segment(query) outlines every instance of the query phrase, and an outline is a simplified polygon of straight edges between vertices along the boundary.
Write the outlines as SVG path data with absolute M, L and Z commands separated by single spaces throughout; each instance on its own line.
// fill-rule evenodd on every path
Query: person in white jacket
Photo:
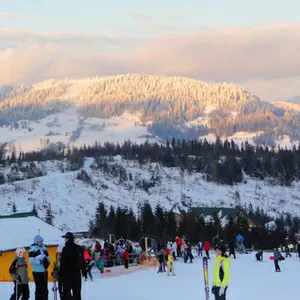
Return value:
M 172 253 L 175 261 L 176 259 L 177 261 L 177 243 L 174 241 L 172 244 Z

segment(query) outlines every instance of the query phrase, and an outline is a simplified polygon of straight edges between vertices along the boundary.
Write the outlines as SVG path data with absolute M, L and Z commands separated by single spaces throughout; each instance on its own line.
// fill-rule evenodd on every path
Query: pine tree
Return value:
M 155 233 L 155 230 L 153 225 L 154 223 L 154 216 L 153 214 L 151 205 L 147 202 L 142 206 L 141 211 L 141 218 L 142 230 L 144 235 L 150 237 L 152 237 L 153 233 Z
M 12 207 L 12 212 L 15 213 L 17 212 L 17 207 L 15 202 L 13 202 Z
M 52 211 L 51 204 L 49 204 L 46 210 L 45 217 L 45 222 L 48 224 L 53 226 L 53 222 L 54 216 Z
M 34 216 L 38 217 L 38 212 L 36 208 L 36 206 L 37 205 L 33 204 L 32 212 L 34 215 Z
M 154 220 L 155 234 L 158 239 L 161 240 L 165 237 L 166 221 L 166 217 L 162 207 L 161 208 L 160 204 L 157 204 L 155 208 L 154 216 Z
M 104 238 L 107 233 L 107 211 L 103 202 L 100 202 L 98 205 L 96 212 L 95 221 L 95 233 L 102 238 Z

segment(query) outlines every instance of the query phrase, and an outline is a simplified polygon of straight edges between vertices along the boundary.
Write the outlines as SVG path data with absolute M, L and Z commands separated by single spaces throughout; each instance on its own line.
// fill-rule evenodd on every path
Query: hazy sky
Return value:
M 206 1 L 200 0 L 151 0 L 113 0 L 109 1 L 91 0 L 1 0 L 0 23 L 0 84 L 31 83 L 49 78 L 79 77 L 128 73 L 148 73 L 171 76 L 185 76 L 203 80 L 216 81 L 236 82 L 266 100 L 284 100 L 300 94 L 300 1 L 256 0 L 249 1 L 225 0 Z

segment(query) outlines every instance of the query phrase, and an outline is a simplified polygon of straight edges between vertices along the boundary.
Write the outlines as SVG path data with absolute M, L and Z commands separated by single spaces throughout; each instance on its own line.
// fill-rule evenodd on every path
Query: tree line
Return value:
M 191 208 L 181 213 L 181 219 L 176 221 L 174 212 L 165 210 L 159 203 L 154 208 L 147 202 L 143 203 L 139 208 L 136 215 L 131 208 L 111 207 L 107 208 L 103 202 L 99 202 L 94 219 L 90 221 L 90 236 L 107 239 L 109 234 L 114 235 L 116 239 L 123 238 L 134 241 L 138 241 L 144 237 L 152 238 L 158 241 L 165 243 L 170 240 L 174 240 L 176 235 L 184 235 L 193 243 L 207 240 L 211 242 L 216 236 L 228 243 L 235 240 L 236 236 L 240 233 L 245 237 L 245 246 L 248 248 L 254 246 L 255 249 L 270 249 L 288 243 L 297 241 L 300 227 L 300 219 L 289 215 L 275 219 L 275 228 L 269 228 L 265 225 L 272 220 L 264 211 L 258 208 L 254 210 L 251 205 L 244 208 L 240 208 L 240 212 L 236 217 L 230 216 L 225 226 L 217 214 L 212 215 L 210 220 L 206 220 L 203 215 L 198 214 Z

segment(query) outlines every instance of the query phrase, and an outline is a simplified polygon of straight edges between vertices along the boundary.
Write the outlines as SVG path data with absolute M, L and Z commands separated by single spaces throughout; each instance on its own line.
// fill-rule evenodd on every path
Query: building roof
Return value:
M 26 214 L 16 214 L 8 216 L 0 216 L 0 251 L 6 251 L 14 249 L 18 247 L 30 247 L 33 241 L 35 235 L 40 234 L 44 239 L 45 245 L 58 245 L 62 242 L 62 238 L 63 232 L 60 230 L 46 223 L 37 217 L 29 214 L 26 217 Z
M 186 211 L 177 204 L 174 204 L 171 209 L 170 212 L 174 212 L 172 213 L 182 216 L 185 212 Z
M 196 213 L 200 215 L 207 216 L 212 216 L 216 214 L 221 218 L 225 216 L 227 217 L 231 217 L 231 215 L 234 219 L 242 210 L 238 208 L 232 208 L 214 207 L 192 207 L 191 209 L 193 213 Z

